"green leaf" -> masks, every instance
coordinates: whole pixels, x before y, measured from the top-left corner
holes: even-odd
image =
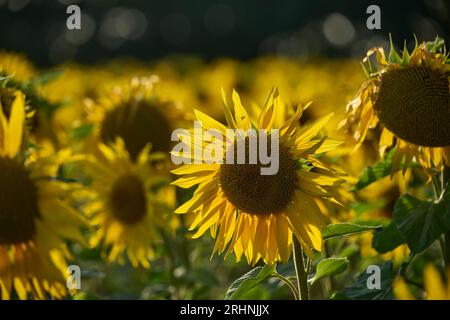
[[[350,261],[345,257],[343,258],[328,258],[320,261],[316,268],[316,273],[311,280],[311,284],[315,283],[318,280],[322,278],[327,277],[333,276],[341,273],[345,271]]]
[[[355,282],[348,287],[341,291],[333,295],[331,298],[337,300],[370,300],[391,299],[392,295],[393,265],[390,261],[377,266],[380,268],[380,288],[369,288],[368,283],[371,282],[369,278],[375,274],[371,273],[365,270],[356,278]]]
[[[10,78],[10,76],[8,75],[1,75],[0,73],[0,85],[1,85],[5,82],[7,82]]]
[[[262,267],[256,267],[233,282],[227,291],[225,299],[227,300],[236,299],[240,297],[246,293],[260,284],[267,279],[271,277],[272,272],[275,270],[275,266],[270,266],[266,265]]]
[[[423,201],[408,194],[401,196],[397,201],[394,207],[394,221],[398,230],[406,240],[411,251],[415,253],[419,253],[427,248],[445,232],[450,231],[450,188],[447,189],[438,201]]]
[[[396,148],[392,148],[383,160],[379,162],[372,166],[366,167],[363,172],[353,189],[355,191],[361,190],[374,182],[379,180],[391,174],[392,166],[392,162],[395,152]],[[403,166],[398,166],[401,167]]]
[[[77,139],[75,140],[87,138],[91,134],[94,127],[92,124],[84,124],[73,129],[72,132],[72,139]]]
[[[336,237],[346,236],[354,234],[368,231],[376,229],[381,226],[375,226],[361,225],[350,223],[339,223],[335,224],[331,224],[322,229],[322,235],[324,240]]]
[[[406,243],[406,241],[397,228],[394,222],[391,222],[388,226],[382,229],[375,232],[372,242],[372,247],[379,253],[383,254],[393,250],[400,245]]]
[[[382,199],[376,199],[375,201],[367,202],[354,202],[349,205],[349,208],[355,211],[356,215],[359,215],[365,212],[368,212],[383,208],[386,204],[386,200]]]

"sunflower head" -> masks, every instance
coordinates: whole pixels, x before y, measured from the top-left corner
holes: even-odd
[[[345,123],[348,126],[355,125],[355,137],[361,141],[366,137],[367,129],[375,126],[379,122],[388,130],[398,138],[408,143],[428,147],[442,147],[450,145],[450,88],[449,84],[450,70],[449,58],[442,40],[438,38],[433,42],[417,44],[410,54],[405,47],[401,55],[397,53],[391,42],[391,52],[387,58],[382,48],[377,48],[370,50],[363,62],[365,72],[369,79],[362,87],[356,99],[347,106],[348,118]],[[374,54],[376,55],[375,64],[371,61]]]
[[[264,166],[260,159],[256,164],[251,164],[249,160],[249,155],[251,151],[248,136],[245,140],[245,153],[246,157],[244,165],[237,163],[237,142],[228,148],[233,148],[233,163],[225,164],[221,166],[219,176],[219,182],[224,193],[231,203],[235,205],[238,210],[257,215],[276,214],[283,211],[291,202],[298,183],[296,171],[296,161],[292,156],[288,148],[282,146],[279,151],[279,167],[277,173],[272,175],[261,175],[261,170]],[[271,148],[270,135],[267,140],[267,151]]]
[[[134,161],[146,145],[150,143],[154,152],[169,152],[173,122],[182,118],[180,111],[174,103],[160,99],[156,94],[154,88],[154,84],[157,78],[152,77],[148,78],[133,78],[128,85],[121,86],[117,86],[100,98],[98,104],[89,104],[88,117],[91,122],[98,124],[99,130],[98,136],[101,143],[114,143],[117,138],[122,139],[128,152]]]
[[[25,81],[31,79],[37,73],[35,68],[24,55],[5,51],[0,51],[0,76],[11,75],[16,79],[20,81]]]
[[[170,220],[165,220],[166,214],[172,205],[174,188],[168,185],[169,177],[166,170],[160,170],[154,161],[158,162],[160,158],[151,153],[149,144],[140,152],[136,160],[132,160],[123,140],[118,138],[113,145],[99,144],[102,157],[88,157],[85,166],[86,172],[92,181],[87,193],[82,195],[90,200],[83,209],[98,229],[91,239],[92,246],[102,245],[109,261],[123,262],[125,253],[132,265],[136,266],[150,267],[149,262],[154,254],[153,246],[157,238],[157,230],[164,227]]]
[[[25,126],[25,97],[21,91],[15,91],[10,98],[9,116],[5,114],[3,106],[0,107],[0,169],[2,173],[0,179],[0,299],[9,299],[14,291],[21,300],[30,297],[43,299],[49,296],[56,298],[61,298],[66,294],[65,279],[67,268],[66,261],[70,255],[64,239],[83,241],[83,237],[79,228],[86,225],[84,220],[74,210],[60,199],[68,197],[68,187],[56,179],[58,170],[63,154],[57,155],[53,154],[45,158],[29,156],[30,150],[24,150],[23,141]]]
[[[172,152],[174,156],[189,158],[195,162],[173,170],[174,174],[184,176],[172,183],[182,188],[189,188],[198,185],[191,199],[177,209],[175,213],[187,213],[193,215],[193,222],[189,230],[198,229],[192,237],[197,238],[210,229],[212,235],[217,241],[213,252],[235,252],[238,261],[244,255],[251,265],[261,259],[270,264],[280,261],[287,261],[290,255],[293,236],[297,237],[307,252],[320,251],[322,246],[321,228],[326,222],[327,218],[321,209],[321,201],[336,203],[335,197],[342,183],[342,175],[318,159],[317,155],[333,149],[341,144],[337,141],[331,140],[321,134],[332,115],[327,116],[309,124],[300,125],[300,118],[307,105],[299,105],[291,115],[281,119],[279,114],[286,115],[288,108],[281,101],[277,89],[272,89],[263,107],[253,106],[255,117],[251,117],[243,105],[237,92],[233,91],[231,103],[223,92],[224,109],[228,127],[199,111],[195,111],[196,118],[202,125],[201,131],[205,133],[214,130],[223,136],[220,154],[224,155],[224,161],[199,163],[196,155],[185,155],[182,151]],[[260,153],[251,161],[250,156],[255,146],[264,147],[271,155],[277,149],[278,170],[265,176],[261,170],[267,166]],[[195,131],[188,131],[192,138],[182,137],[182,144],[190,145],[191,141],[197,139]],[[238,148],[245,151],[244,161],[235,161]],[[196,144],[207,145],[208,134],[201,135],[202,143],[197,140]],[[228,130],[233,128],[237,135],[227,135]],[[267,134],[266,138],[262,139],[260,134]]]

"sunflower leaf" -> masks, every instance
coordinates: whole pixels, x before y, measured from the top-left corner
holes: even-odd
[[[406,241],[397,228],[394,222],[392,222],[382,229],[375,231],[372,242],[372,246],[378,253],[383,254],[393,250],[400,245],[405,243]]]
[[[366,167],[363,172],[358,181],[353,188],[354,191],[358,191],[366,187],[374,182],[379,180],[391,174],[392,168],[392,163],[393,159],[396,149],[392,148],[383,160],[379,162],[372,166]],[[403,166],[399,166],[399,170],[403,168]]]
[[[84,139],[90,136],[94,128],[95,127],[91,124],[84,124],[86,125],[81,125],[77,127],[72,130],[72,138],[77,140],[80,139]]]
[[[318,280],[327,277],[333,276],[344,272],[347,268],[349,261],[346,257],[341,258],[329,258],[321,260],[318,264],[316,268],[316,272],[314,276],[311,280],[311,284],[315,283]]]
[[[324,240],[332,238],[351,235],[359,233],[373,230],[380,227],[379,225],[375,226],[371,225],[362,225],[350,223],[338,223],[336,224],[331,224],[322,229],[322,236]]]
[[[355,282],[341,291],[333,295],[330,299],[337,300],[375,300],[388,299],[392,298],[393,263],[389,261],[379,265],[375,265],[370,269],[365,270],[356,278]],[[379,279],[379,283],[374,285],[373,281]]]
[[[442,195],[439,200],[433,201],[424,201],[416,198],[409,194],[406,194],[400,197],[395,204],[393,213],[395,225],[400,233],[406,240],[409,247],[413,253],[419,253],[427,248],[444,233],[450,230],[450,189],[448,186],[447,189]]]
[[[10,77],[11,76],[7,75],[0,74],[0,85],[2,85],[2,84],[7,82],[10,78]]]
[[[276,267],[266,265],[262,267],[256,267],[234,281],[231,285],[227,291],[225,298],[227,300],[237,299],[252,289],[256,287],[264,281],[269,278],[270,278]]]

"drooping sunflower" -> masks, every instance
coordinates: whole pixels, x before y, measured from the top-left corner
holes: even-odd
[[[356,98],[347,105],[347,118],[340,124],[345,128],[351,128],[357,143],[356,148],[366,139],[369,130],[381,124],[381,134],[379,138],[379,151],[382,156],[388,148],[396,146],[396,150],[393,159],[393,172],[399,168],[402,162],[409,163],[414,160],[420,163],[426,169],[436,168],[441,169],[450,162],[450,61],[445,49],[443,41],[438,38],[433,42],[417,44],[410,54],[405,46],[401,56],[396,51],[391,42],[391,52],[387,58],[383,48],[375,48],[370,50],[362,63],[368,79],[361,87]],[[374,54],[376,58],[375,64],[371,61]]]
[[[90,193],[90,203],[85,206],[84,210],[91,219],[92,223],[97,229],[91,240],[91,246],[103,245],[109,262],[117,261],[122,264],[125,252],[134,267],[142,266],[146,268],[150,266],[149,262],[154,255],[153,245],[157,239],[158,228],[164,227],[164,214],[173,202],[175,197],[173,188],[164,188],[164,185],[168,185],[169,179],[167,175],[167,170],[161,170],[152,164],[152,160],[161,160],[157,154],[150,154],[150,146],[148,145],[142,149],[135,161],[132,160],[124,142],[119,137],[113,145],[99,144],[101,156],[89,157],[85,167],[87,175],[92,179],[92,183],[89,187]]]
[[[245,255],[249,264],[254,264],[261,259],[270,264],[280,261],[286,262],[290,258],[293,235],[299,240],[306,252],[310,253],[314,250],[320,251],[322,247],[321,227],[326,224],[326,218],[319,208],[317,199],[335,202],[334,194],[338,191],[342,178],[341,174],[331,169],[316,156],[335,148],[341,143],[324,137],[317,138],[318,134],[331,118],[332,114],[305,126],[299,126],[299,120],[304,110],[308,105],[298,107],[293,115],[281,122],[278,117],[285,107],[280,101],[279,93],[275,88],[270,94],[256,121],[252,121],[241,103],[239,95],[233,90],[231,107],[222,93],[226,120],[230,128],[240,130],[241,134],[240,138],[226,139],[222,146],[225,155],[236,147],[239,139],[244,139],[246,159],[245,163],[196,163],[186,164],[172,171],[175,175],[183,175],[174,184],[182,188],[188,188],[198,185],[191,199],[179,207],[175,212],[181,214],[188,213],[194,215],[194,220],[189,230],[197,229],[192,238],[198,238],[209,229],[216,241],[213,253],[226,251],[226,256],[234,252],[238,261]],[[264,166],[259,158],[255,164],[250,163],[248,157],[250,146],[247,139],[251,127],[258,132],[279,129],[279,170],[274,175],[261,175],[260,169]],[[207,115],[196,110],[195,115],[202,125],[202,132],[210,129],[215,130],[225,136],[227,127]],[[173,151],[172,156],[194,160],[195,156]],[[189,144],[186,134],[179,139]],[[204,141],[209,140],[208,135],[202,135]],[[188,136],[195,140],[191,130]],[[267,140],[268,146],[271,139],[270,134]],[[203,161],[212,159],[196,159]]]
[[[171,136],[172,131],[176,126],[176,121],[185,118],[183,113],[175,102],[163,100],[156,94],[154,87],[158,80],[156,76],[148,77],[134,78],[125,85],[117,85],[106,92],[95,102],[88,103],[88,122],[95,125],[94,137],[98,142],[107,143],[114,143],[116,138],[120,138],[124,141],[126,150],[134,161],[146,145],[150,143],[154,152],[164,152],[168,154],[170,150]]]
[[[66,294],[67,259],[71,256],[63,239],[84,240],[79,228],[86,224],[84,219],[74,210],[64,202],[62,198],[70,196],[67,185],[55,178],[63,157],[67,157],[67,153],[61,154],[55,157],[41,158],[32,157],[26,158],[23,153],[25,124],[25,97],[20,91],[16,91],[11,106],[0,105],[0,169],[2,173],[0,177],[0,299],[8,299],[17,295],[20,299],[35,298],[42,299],[50,297],[61,298]],[[4,113],[5,106],[10,112],[8,116]]]

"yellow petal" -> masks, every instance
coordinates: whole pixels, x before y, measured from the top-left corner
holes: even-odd
[[[233,129],[239,129],[239,128],[235,120],[229,107],[224,89],[222,87],[221,94],[224,108],[224,112],[226,120],[229,126]]]
[[[446,299],[446,291],[444,286],[442,282],[442,279],[439,273],[433,265],[429,265],[425,268],[424,275],[424,284],[427,295],[427,300],[441,300]]]
[[[198,110],[194,109],[194,113],[198,121],[202,122],[202,127],[206,129],[216,129],[220,131],[225,136],[227,127],[211,117],[202,112]]]
[[[8,156],[13,157],[19,152],[22,141],[22,137],[24,128],[25,114],[25,106],[24,95],[20,92],[16,92],[14,101],[12,105],[8,131],[9,140],[8,143]]]
[[[298,133],[295,138],[296,143],[300,143],[302,141],[308,141],[315,137],[323,128],[335,114],[332,113],[310,124],[303,126]]]
[[[262,129],[271,130],[272,128],[275,117],[274,115],[277,101],[278,97],[278,90],[275,86],[271,91],[267,99],[264,107],[262,111],[260,116],[258,126],[259,124],[259,129]]]
[[[232,96],[235,120],[237,125],[240,129],[247,130],[251,129],[251,123],[248,115],[246,110],[245,109],[242,105],[240,98],[237,92],[233,89]]]

